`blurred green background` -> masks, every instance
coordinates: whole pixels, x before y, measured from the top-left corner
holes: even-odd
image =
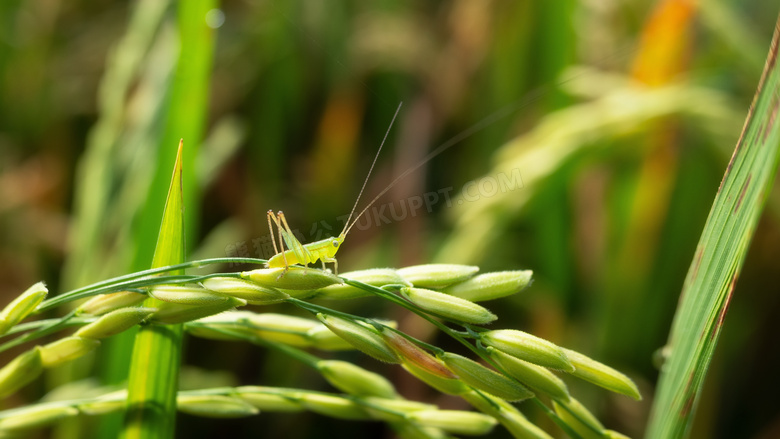
[[[522,295],[486,304],[500,316],[500,327],[523,329],[612,365],[636,380],[646,399],[639,403],[572,381],[573,393],[595,411],[608,427],[641,438],[657,378],[658,350],[664,345],[684,276],[759,79],[778,9],[767,1],[599,1],[252,1],[226,0],[202,18],[214,30],[214,51],[189,51],[183,59],[212,65],[205,121],[192,129],[205,140],[185,141],[188,247],[191,258],[231,256],[269,257],[266,210],[282,210],[303,243],[339,234],[399,100],[405,103],[366,189],[361,206],[454,135],[464,139],[398,181],[355,226],[339,254],[340,271],[431,262],[470,263],[487,270],[533,269],[536,283]],[[56,292],[149,266],[177,142],[169,142],[168,119],[184,114],[167,106],[176,84],[193,79],[175,74],[180,49],[175,2],[162,0],[110,1],[7,0],[0,2],[0,301],[6,303],[39,279]],[[780,311],[780,194],[773,192],[741,276],[691,436],[697,438],[780,437],[778,330],[775,323]],[[287,358],[248,345],[189,339],[185,346],[183,385],[200,387],[232,383],[287,386],[329,390],[324,381]],[[382,425],[338,421],[311,414],[262,414],[254,418],[224,421],[180,416],[179,437],[243,436],[330,437],[339,434],[390,436]],[[61,370],[5,402],[9,407],[34,401],[64,382],[89,377],[100,384],[121,382],[127,341],[116,340],[89,360]],[[451,347],[421,322],[383,304],[363,299],[331,305],[351,312],[395,318],[406,332]],[[346,358],[391,376],[405,396],[460,409],[462,402],[437,395],[401,371],[355,354]],[[64,426],[41,434],[61,438],[108,421],[89,420],[87,426]],[[555,431],[544,417],[530,410],[544,427]],[[268,311],[296,313],[285,306]],[[500,428],[490,437],[508,437]]]

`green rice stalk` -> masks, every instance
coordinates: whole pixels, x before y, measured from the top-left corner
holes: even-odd
[[[127,408],[122,438],[166,438],[173,437],[176,406],[175,401],[177,391],[183,329],[182,325],[149,325],[140,329],[136,336],[131,361],[128,388]],[[158,239],[158,243],[152,266],[154,267],[182,262],[184,258],[184,231],[183,227],[181,183],[181,157],[182,151],[180,146]],[[151,298],[144,302],[146,307],[157,308],[164,302]]]

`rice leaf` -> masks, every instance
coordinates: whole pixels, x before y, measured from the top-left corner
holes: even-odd
[[[716,345],[734,289],[752,237],[776,173],[780,148],[780,127],[776,122],[780,106],[780,72],[777,65],[778,32],[776,28],[764,72],[742,133],[717,194],[685,281],[667,345],[671,355],[662,370],[646,438],[683,438],[690,428],[704,379]]]
[[[128,407],[125,417],[125,425],[122,438],[166,438],[173,437],[176,408],[176,395],[180,362],[183,325],[177,325],[149,325],[141,328],[136,336],[131,361],[128,388]],[[180,143],[160,229],[152,266],[152,268],[184,262],[184,246],[183,207],[181,178],[182,172],[182,144]],[[153,307],[159,303],[158,299],[150,298],[144,302],[146,306]]]

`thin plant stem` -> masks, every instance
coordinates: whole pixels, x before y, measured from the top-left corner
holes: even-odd
[[[210,258],[155,268],[136,272],[99,282],[66,292],[46,301],[42,302],[37,309],[36,312],[40,313],[53,308],[65,302],[79,298],[87,297],[92,294],[84,295],[80,295],[86,291],[92,291],[100,288],[113,286],[122,284],[122,282],[163,273],[182,270],[190,268],[198,268],[214,264],[231,263],[264,264],[268,261],[262,259],[248,258]]]

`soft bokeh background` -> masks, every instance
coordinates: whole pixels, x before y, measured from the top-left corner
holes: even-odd
[[[778,11],[770,2],[721,0],[616,1],[612,0],[399,2],[224,1],[206,18],[217,34],[203,145],[184,144],[190,159],[187,217],[192,258],[229,256],[268,257],[267,209],[283,210],[304,242],[339,233],[399,100],[405,103],[367,187],[361,206],[451,138],[468,129],[462,140],[398,181],[352,231],[339,255],[341,270],[435,262],[470,263],[487,270],[533,269],[536,281],[523,295],[486,304],[500,315],[500,327],[524,329],[617,367],[636,380],[646,398],[640,403],[571,381],[572,390],[611,428],[641,437],[657,379],[658,349],[664,345],[681,285],[707,214],[755,91]],[[9,0],[0,2],[0,302],[5,303],[40,279],[56,292],[148,266],[176,145],[162,142],[177,53],[175,6],[164,0],[107,1]],[[780,312],[778,191],[774,191],[750,251],[707,382],[692,438],[780,437],[777,317]],[[191,339],[187,342],[183,385],[201,387],[233,383],[287,386],[329,390],[321,378],[288,359],[256,347]],[[389,435],[382,425],[338,421],[315,415],[262,414],[251,419],[220,421],[181,416],[179,436],[236,436],[332,437],[336,435]],[[6,407],[31,402],[62,383],[87,377],[102,384],[121,382],[127,340],[108,343],[96,357],[58,371],[5,402]],[[405,331],[453,348],[420,322],[378,302],[363,300],[332,305],[349,311],[398,319]],[[357,354],[345,357],[392,377],[406,396],[461,409],[458,401],[436,395],[395,367],[386,367]],[[89,421],[89,426],[67,425],[41,434],[65,438],[112,421]],[[546,428],[549,421],[530,410]],[[499,427],[491,437],[507,437]],[[269,311],[296,312],[281,306]]]

